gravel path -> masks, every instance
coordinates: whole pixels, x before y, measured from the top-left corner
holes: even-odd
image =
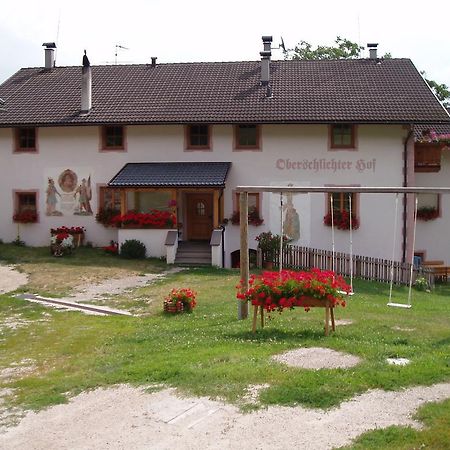
[[[0,294],[2,294],[14,291],[23,285],[27,284],[28,280],[28,276],[25,274],[17,271],[14,266],[8,266],[0,265]]]
[[[233,406],[203,398],[179,398],[174,389],[166,389],[149,395],[142,390],[123,385],[108,389],[101,389],[81,394],[71,400],[69,404],[55,406],[39,413],[28,413],[19,425],[0,435],[0,448],[27,450],[102,449],[225,449],[258,449],[283,450],[289,448],[302,448],[310,450],[321,450],[348,445],[352,439],[369,430],[396,425],[409,425],[415,427],[420,425],[411,419],[411,415],[425,402],[438,401],[450,397],[450,382],[427,387],[417,387],[397,392],[388,392],[373,390],[352,399],[329,411],[306,409],[302,407],[272,407],[243,415]]]

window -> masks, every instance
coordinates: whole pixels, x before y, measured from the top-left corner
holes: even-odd
[[[102,129],[102,150],[125,150],[125,127],[118,125],[114,125],[112,126],[104,126]]]
[[[186,149],[194,149],[211,150],[211,144],[210,125],[190,125],[186,127]]]
[[[332,217],[335,228],[346,230],[350,229],[350,222],[351,220],[352,229],[359,229],[359,220],[357,216],[357,206],[358,200],[357,193],[332,192],[327,194],[327,214],[324,218],[324,224],[330,226],[332,225]],[[333,208],[333,218],[331,212],[331,205]]]
[[[439,172],[441,168],[441,155],[442,151],[440,146],[432,143],[415,143],[415,172]]]
[[[99,208],[106,210],[114,210],[119,213],[121,209],[121,198],[119,189],[110,188],[103,185],[100,189],[100,197]]]
[[[17,128],[15,132],[15,152],[37,152],[37,137],[36,128],[32,127],[28,127],[26,128]]]
[[[355,133],[355,126],[350,124],[335,124],[330,126],[330,148],[335,149],[352,149],[356,148]]]
[[[235,149],[260,149],[260,129],[258,125],[247,124],[243,125],[236,125],[234,128],[234,137]]]
[[[248,224],[257,226],[262,224],[263,220],[260,215],[260,193],[248,193]],[[233,214],[231,218],[231,222],[236,225],[240,223],[240,194],[235,192],[235,206]]]
[[[37,192],[14,192],[14,216],[13,218],[15,222],[26,223],[32,223],[37,221]]]
[[[434,194],[422,193],[417,195],[418,204],[417,215],[417,219],[427,221],[436,219],[441,216],[441,199],[439,194]]]

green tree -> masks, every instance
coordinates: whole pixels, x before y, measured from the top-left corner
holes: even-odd
[[[356,59],[361,57],[360,55],[364,47],[348,39],[337,36],[335,41],[335,45],[331,46],[319,45],[314,49],[310,43],[301,40],[293,49],[287,49],[284,53],[285,59],[298,60],[317,60],[340,59]],[[426,74],[423,70],[421,73],[432,90],[445,107],[450,107],[450,92],[449,87],[445,84],[440,84],[433,80],[426,78]],[[381,57],[388,60],[392,57],[390,53],[386,53]]]

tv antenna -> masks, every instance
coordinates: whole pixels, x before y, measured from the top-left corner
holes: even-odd
[[[119,48],[121,50],[128,50],[130,49],[126,47],[119,44],[116,44],[115,47],[115,64],[117,64],[117,60]]]
[[[287,50],[286,49],[283,38],[281,37],[283,36],[280,37],[281,41],[278,47],[271,47],[272,50],[282,49],[283,53],[286,53]]]

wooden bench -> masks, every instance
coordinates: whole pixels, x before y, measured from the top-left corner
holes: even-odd
[[[447,282],[449,277],[450,277],[450,266],[444,265],[444,261],[427,261],[423,263],[423,266],[430,268],[436,280],[443,281]]]

